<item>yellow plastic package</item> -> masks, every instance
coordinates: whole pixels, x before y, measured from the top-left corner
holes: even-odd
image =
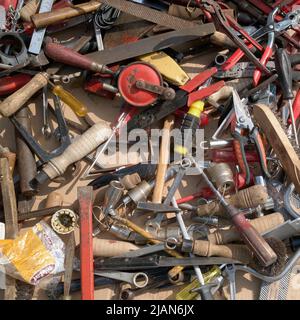
[[[64,271],[64,257],[65,247],[64,243],[44,221],[38,223],[33,227],[13,240],[0,240],[0,264],[4,265],[6,273],[13,277],[34,285],[38,284],[42,279],[51,274],[53,275]]]

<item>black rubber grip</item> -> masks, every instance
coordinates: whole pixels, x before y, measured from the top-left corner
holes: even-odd
[[[294,98],[294,95],[292,89],[292,70],[290,58],[285,50],[279,47],[276,51],[275,57],[276,69],[278,73],[279,77],[279,81],[282,91],[284,101],[285,100],[289,100]]]

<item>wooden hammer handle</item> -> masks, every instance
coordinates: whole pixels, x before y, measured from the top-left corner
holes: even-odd
[[[9,117],[19,110],[32,96],[42,88],[47,85],[48,79],[49,77],[47,73],[39,73],[33,77],[28,83],[8,97],[0,103],[0,112],[4,117]]]
[[[160,150],[159,161],[156,178],[156,183],[154,189],[152,198],[152,202],[157,203],[161,203],[163,194],[163,190],[165,182],[165,177],[168,165],[170,149],[170,132],[173,128],[175,119],[174,116],[171,115],[166,118],[164,125],[161,143]]]
[[[74,7],[68,8],[63,8],[51,11],[52,12],[42,13],[36,14],[31,17],[31,19],[36,29],[37,28],[41,28],[46,27],[50,25],[70,18],[75,17],[89,13],[97,10],[101,5],[101,3],[97,1],[89,1],[89,2],[73,6]]]

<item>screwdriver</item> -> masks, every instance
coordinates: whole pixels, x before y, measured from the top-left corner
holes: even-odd
[[[86,115],[88,111],[85,105],[69,92],[66,90],[60,85],[56,85],[49,81],[49,85],[50,84],[52,88],[52,92],[57,96],[65,103],[75,112],[77,116],[82,117]]]
[[[275,55],[276,68],[278,72],[279,78],[278,76],[279,81],[282,91],[284,101],[287,101],[289,110],[290,117],[296,144],[299,148],[299,143],[297,131],[294,114],[292,103],[294,96],[292,88],[292,69],[291,62],[287,53],[283,48],[278,48]]]
[[[64,102],[80,117],[86,116],[87,111],[86,107],[76,98],[70,93],[64,89],[59,85],[55,85],[49,81],[50,75],[45,72],[40,72],[35,75],[29,82],[9,96],[0,103],[0,112],[4,117],[9,117],[19,110],[32,96],[49,83],[53,88],[53,93],[56,95]]]
[[[202,113],[204,109],[204,102],[200,100],[198,100],[191,104],[191,105],[184,118],[180,128],[182,135],[182,142],[185,142],[183,146],[183,144],[177,144],[175,147],[175,152],[183,156],[185,156],[188,152],[189,151],[186,146],[192,144],[192,140],[195,135],[196,131],[199,127],[200,118]]]

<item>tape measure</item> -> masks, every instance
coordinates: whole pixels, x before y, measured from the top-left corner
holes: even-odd
[[[35,29],[33,33],[28,51],[29,52],[37,55],[40,53],[42,45],[46,30],[46,28],[43,28],[39,29]],[[50,12],[52,8],[54,1],[55,0],[42,0],[40,7],[39,13],[41,13]]]

